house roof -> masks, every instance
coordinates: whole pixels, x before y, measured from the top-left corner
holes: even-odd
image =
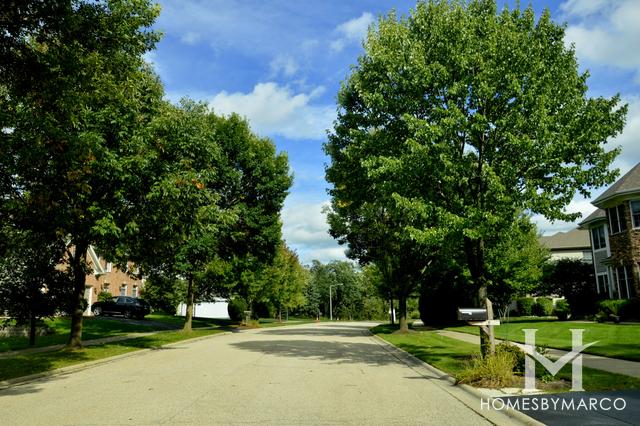
[[[559,232],[550,236],[543,236],[539,238],[540,244],[551,250],[586,249],[590,248],[589,232],[583,229],[577,228],[566,232]]]
[[[603,207],[603,204],[615,197],[622,196],[633,193],[640,193],[640,163],[638,163],[628,172],[611,186],[603,193],[594,200],[592,204],[598,207]]]
[[[582,228],[591,223],[602,220],[606,220],[606,214],[605,210],[598,208],[594,211],[582,221],[578,224],[579,228]]]

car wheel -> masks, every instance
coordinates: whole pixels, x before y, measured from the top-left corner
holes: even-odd
[[[131,319],[132,317],[133,316],[131,311],[128,310],[124,312],[124,317],[127,319]]]
[[[96,316],[101,316],[102,314],[102,308],[98,307],[94,307],[92,311],[93,315]]]

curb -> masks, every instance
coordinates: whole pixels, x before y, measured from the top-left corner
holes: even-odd
[[[480,399],[487,399],[494,400],[495,398],[486,395],[471,386],[464,384],[456,384],[456,380],[452,376],[425,362],[406,351],[396,346],[376,335],[368,331],[369,335],[394,356],[409,367],[420,367],[424,368],[441,380],[445,380],[452,386],[463,391],[470,396]],[[526,425],[535,426],[544,426],[544,424],[534,419],[519,411],[507,409],[503,411],[495,412],[509,417]],[[458,398],[452,394],[452,396],[487,420],[493,423],[493,421],[486,416],[488,412],[480,410],[476,407],[468,404]],[[425,377],[423,373],[417,372]]]
[[[229,331],[196,337],[166,344],[156,348],[147,348],[136,350],[122,354],[96,360],[90,361],[35,374],[13,378],[8,380],[0,381],[0,391],[10,388],[16,385],[30,382],[45,378],[59,376],[91,368],[99,365],[106,364],[122,359],[137,356],[143,355],[151,351],[161,350],[162,348],[174,346],[184,343],[190,343],[225,335],[232,334],[230,330]]]

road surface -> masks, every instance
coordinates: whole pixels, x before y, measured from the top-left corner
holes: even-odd
[[[82,370],[29,382],[0,391],[0,423],[33,425],[148,424],[288,424],[295,425],[318,424],[442,424],[479,426],[490,423],[479,413],[480,401],[425,369],[402,360],[397,350],[368,335],[367,330],[372,324],[354,323],[321,324],[244,331],[180,344],[119,359]],[[514,420],[495,412],[483,414],[496,424],[515,424]]]

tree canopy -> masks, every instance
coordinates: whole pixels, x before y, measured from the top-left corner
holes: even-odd
[[[477,303],[483,303],[491,283],[489,253],[509,238],[522,215],[538,213],[550,219],[574,220],[577,216],[564,210],[577,192],[587,197],[592,189],[614,181],[617,171],[609,169],[619,149],[607,149],[607,141],[623,129],[627,108],[618,98],[588,97],[587,73],[579,73],[574,48],[565,46],[563,26],[553,23],[547,10],[537,20],[532,8],[498,11],[495,0],[457,2],[420,1],[407,17],[398,18],[393,12],[371,27],[364,45],[365,51],[340,89],[338,120],[325,148],[332,161],[326,172],[332,198],[331,233],[350,246],[352,257],[380,264],[380,256],[370,256],[378,242],[402,241],[407,248],[384,250],[396,259],[414,255],[421,268],[438,267],[429,257],[432,252],[462,245]],[[367,237],[371,235],[384,235],[384,239]]]

